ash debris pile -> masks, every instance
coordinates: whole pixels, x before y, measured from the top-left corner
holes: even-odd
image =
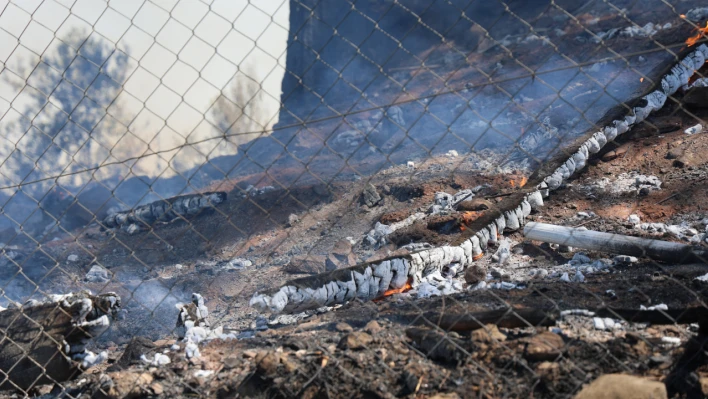
[[[107,357],[106,351],[96,354],[86,349],[91,340],[96,338],[109,328],[111,319],[116,318],[121,306],[120,297],[114,293],[95,295],[87,291],[62,295],[53,295],[43,301],[32,300],[21,306],[13,307],[0,311],[0,369],[5,371],[6,379],[0,386],[2,390],[14,389],[27,390],[34,386],[69,380],[80,374],[82,370],[104,361]]]
[[[130,234],[134,234],[146,230],[157,222],[168,223],[180,218],[184,218],[193,217],[209,210],[226,201],[227,195],[225,192],[208,192],[206,193],[185,195],[157,201],[126,211],[118,212],[107,216],[103,221],[103,225],[108,228],[119,228]]]

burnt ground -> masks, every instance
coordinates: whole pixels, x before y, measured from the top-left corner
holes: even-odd
[[[446,297],[420,298],[411,292],[394,295],[377,302],[358,302],[293,317],[261,316],[246,305],[254,292],[279,286],[287,280],[327,270],[327,255],[350,245],[351,258],[335,261],[335,268],[405,252],[406,243],[449,244],[464,235],[464,225],[485,212],[483,205],[443,218],[429,218],[393,233],[387,246],[374,249],[363,244],[363,237],[378,221],[390,223],[428,209],[436,192],[484,186],[478,195],[492,209],[520,187],[524,172],[509,166],[507,157],[490,151],[458,156],[429,155],[457,147],[459,142],[436,146],[440,138],[430,134],[436,124],[429,120],[418,133],[406,131],[425,145],[408,141],[400,148],[426,159],[411,169],[402,164],[379,171],[381,164],[399,164],[411,159],[403,150],[386,162],[357,158],[357,169],[373,176],[359,179],[351,167],[351,181],[319,180],[294,167],[218,182],[204,189],[228,191],[229,200],[214,210],[186,220],[155,226],[151,232],[133,235],[102,230],[96,224],[37,246],[11,242],[12,261],[2,265],[3,290],[21,297],[89,288],[95,292],[117,291],[126,311],[91,349],[108,351],[110,361],[87,371],[80,379],[62,384],[72,396],[82,394],[103,397],[149,396],[288,397],[322,398],[333,397],[568,397],[602,374],[621,372],[665,382],[689,397],[702,397],[700,382],[708,382],[708,368],[702,358],[697,323],[651,325],[615,319],[619,327],[606,331],[595,329],[591,318],[573,315],[557,322],[553,327],[530,324],[522,328],[487,328],[494,334],[434,328],[437,313],[460,315],[500,308],[536,309],[554,316],[558,310],[611,308],[630,309],[666,303],[670,310],[704,306],[708,285],[694,278],[706,273],[705,265],[662,265],[646,259],[602,273],[586,274],[584,283],[564,283],[555,275],[540,279],[524,278],[520,289],[470,291],[469,287]],[[627,216],[637,214],[645,222],[699,225],[707,216],[708,133],[687,136],[682,130],[708,118],[705,108],[690,109],[670,104],[607,148],[528,219],[632,235],[649,235],[628,225]],[[207,297],[211,323],[238,334],[241,339],[215,340],[200,347],[202,357],[186,360],[183,348],[172,350],[177,303],[188,301],[192,291]],[[561,252],[510,233],[518,263],[507,265],[515,278],[539,268],[551,269],[572,259],[573,252]],[[605,177],[611,180],[628,171],[659,177],[662,189],[639,195],[635,192],[599,195],[586,189]],[[111,368],[122,355],[133,336],[144,336],[156,343],[148,352],[167,352],[171,364],[152,368],[137,361],[122,372]],[[108,283],[85,282],[84,277],[94,263],[103,266],[113,275]],[[361,205],[360,194],[370,181],[383,199],[376,207]],[[322,143],[299,134],[293,147],[303,153]],[[423,74],[412,93],[423,95],[436,84]],[[473,61],[496,63],[504,54],[475,53]],[[556,92],[549,92],[526,105],[532,109],[557,98]],[[244,182],[274,190],[243,196]],[[339,169],[331,159],[319,159],[312,170]],[[649,88],[650,81],[621,94],[628,99]],[[590,51],[597,46],[585,41],[591,60],[600,60],[605,51]],[[582,98],[588,88],[577,84],[567,96]],[[690,28],[676,25],[668,34],[683,38]],[[640,39],[620,38],[613,44],[626,49]],[[335,128],[333,122],[319,125],[324,140]],[[651,70],[674,61],[665,57],[644,67]],[[635,71],[627,71],[618,81],[640,81]],[[251,266],[229,267],[234,258],[250,260]],[[400,138],[391,135],[381,147],[395,147]],[[616,21],[600,20],[603,30],[618,26]],[[537,46],[549,60],[554,61],[551,48]],[[461,71],[456,79],[464,83],[473,71]],[[492,265],[490,250],[479,263]],[[297,182],[287,188],[277,185],[280,180]],[[577,212],[593,212],[595,216],[580,219]],[[43,386],[32,393],[48,393],[51,387]],[[592,260],[610,255],[590,252]],[[473,98],[478,91],[472,89],[463,96]],[[626,89],[618,83],[612,94]],[[661,239],[681,241],[669,234]],[[451,110],[443,101],[438,107]]]
[[[323,257],[351,236],[355,261],[371,260],[402,251],[407,240],[437,245],[453,242],[462,234],[466,217],[462,212],[444,220],[427,219],[395,233],[394,243],[376,250],[361,245],[362,237],[378,219],[390,223],[427,208],[435,192],[487,185],[480,193],[485,202],[473,212],[483,213],[485,205],[492,208],[517,186],[522,174],[511,170],[495,176],[475,171],[471,157],[436,157],[412,170],[402,166],[380,173],[371,179],[384,200],[370,209],[358,200],[366,181],[332,184],[330,191],[314,185],[295,192],[271,191],[254,200],[239,198],[235,189],[222,209],[194,219],[157,227],[149,236],[110,235],[93,227],[76,242],[53,242],[47,247],[61,249],[63,278],[82,276],[94,258],[81,254],[79,263],[63,260],[81,246],[101,249],[95,257],[115,275],[109,284],[80,283],[97,291],[118,290],[129,313],[98,340],[97,349],[109,350],[109,363],[92,368],[78,381],[65,383],[69,393],[112,397],[137,396],[297,397],[314,398],[341,397],[568,397],[602,374],[626,373],[666,383],[672,397],[703,397],[708,374],[697,321],[655,325],[614,318],[618,328],[597,330],[588,316],[568,316],[550,326],[531,323],[518,329],[487,326],[487,330],[436,328],[443,315],[464,315],[495,309],[536,309],[554,318],[561,309],[635,309],[664,303],[671,310],[705,307],[708,283],[694,279],[706,273],[705,264],[671,265],[640,258],[638,263],[614,266],[607,272],[587,274],[583,283],[559,281],[558,276],[525,279],[518,289],[465,290],[445,297],[420,298],[412,292],[397,294],[377,302],[357,302],[292,318],[272,316],[260,321],[246,303],[254,291],[278,286],[288,279],[325,269],[321,258],[310,268],[282,268],[304,253]],[[691,109],[690,114],[670,105],[597,156],[585,170],[556,192],[528,219],[624,234],[651,236],[627,224],[628,215],[637,214],[645,222],[698,225],[707,216],[708,134],[686,135],[682,130],[708,115],[704,109]],[[186,300],[190,292],[201,292],[208,300],[211,322],[242,335],[242,339],[214,340],[200,347],[202,357],[186,360],[183,346],[173,351],[174,302]],[[559,252],[541,243],[525,241],[519,233],[512,233],[514,253],[526,262],[509,266],[515,276],[543,267],[551,268],[572,259],[573,252]],[[148,352],[164,351],[171,359],[171,364],[154,368],[137,363],[122,371],[107,370],[122,354],[131,335],[148,335],[157,345]],[[598,194],[587,188],[605,177],[612,179],[629,170],[661,179],[661,189],[647,193]],[[232,219],[252,219],[248,233],[223,227],[225,209]],[[255,265],[237,270],[219,270],[221,264],[234,257],[250,259]],[[209,235],[212,245],[200,247],[197,235]],[[682,161],[666,154],[678,147]],[[167,243],[174,247],[169,251],[154,251]],[[588,252],[592,260],[609,254]],[[588,218],[578,218],[578,212],[595,213]],[[298,221],[288,224],[290,214],[298,215]],[[668,234],[659,238],[675,241],[681,240]],[[153,252],[167,255],[162,258],[149,258]],[[488,252],[482,261],[492,265]],[[654,128],[670,124],[669,131]]]

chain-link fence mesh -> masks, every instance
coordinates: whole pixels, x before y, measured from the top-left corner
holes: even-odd
[[[621,376],[605,377],[595,398],[630,388],[692,397],[705,395],[705,257],[708,239],[706,139],[705,33],[708,10],[697,1],[519,1],[411,0],[399,1],[15,0],[1,2],[0,27],[0,250],[0,387],[6,395],[127,397],[161,395],[292,397],[423,397],[572,396],[601,375],[622,373],[643,377],[642,383]]]

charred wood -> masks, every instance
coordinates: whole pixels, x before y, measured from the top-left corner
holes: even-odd
[[[145,205],[139,206],[133,209],[112,214],[106,217],[103,221],[103,226],[109,228],[122,228],[131,233],[145,229],[153,225],[158,222],[162,222],[166,223],[181,218],[186,218],[195,216],[222,203],[226,200],[227,196],[226,192],[208,192],[206,193],[185,195],[157,201]]]
[[[0,367],[4,381],[0,385],[1,390],[20,390],[25,392],[33,386],[69,380],[81,373],[84,369],[106,358],[106,353],[95,355],[85,349],[90,340],[104,332],[110,326],[109,318],[114,317],[120,308],[120,299],[114,292],[95,296],[86,291],[67,295],[57,295],[44,302],[32,301],[21,307],[9,308],[0,312]]]

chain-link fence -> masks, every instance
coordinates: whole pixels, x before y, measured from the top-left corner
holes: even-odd
[[[708,394],[705,355],[707,215],[701,199],[707,197],[706,84],[708,9],[696,1],[505,1],[425,0],[385,1],[16,0],[0,2],[0,251],[0,387],[5,395],[61,397],[213,396],[228,397],[572,397],[585,387],[588,397],[608,397],[623,391],[700,397]]]

